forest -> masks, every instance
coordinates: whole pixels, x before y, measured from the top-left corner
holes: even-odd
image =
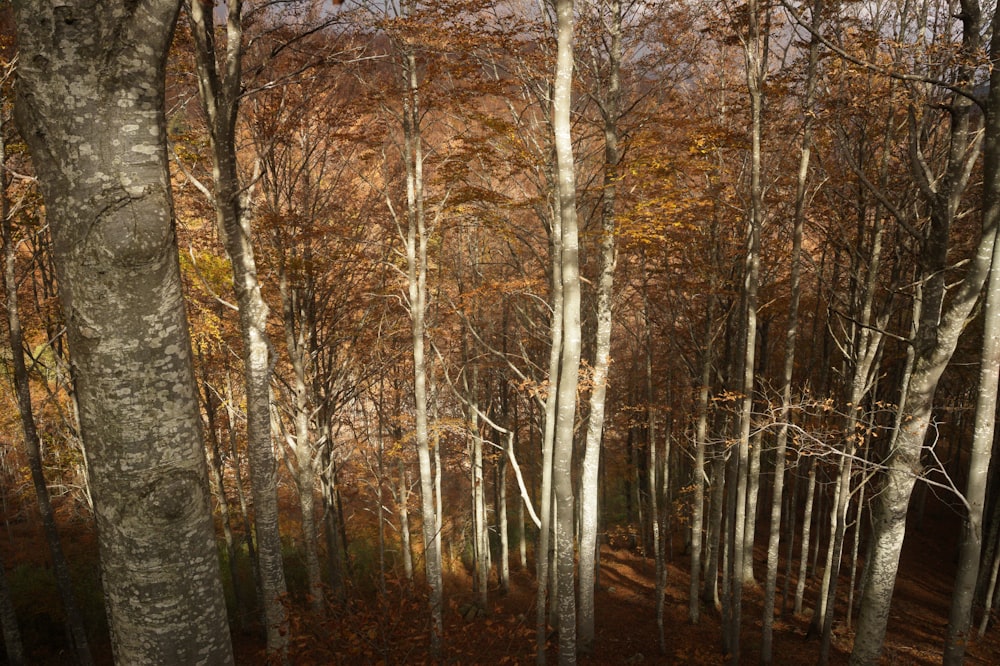
[[[1000,664],[1000,457],[994,462],[1000,350],[1000,114],[1000,12],[979,0],[486,0],[15,0],[0,3],[0,211],[4,326],[0,326],[0,619],[6,664],[404,664],[409,663]]]

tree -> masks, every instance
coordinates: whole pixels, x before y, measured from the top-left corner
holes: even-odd
[[[997,134],[995,100],[991,94],[985,106],[987,118],[984,142],[984,205],[981,231],[966,274],[949,301],[945,302],[945,272],[949,243],[949,230],[978,152],[978,140],[972,127],[971,101],[967,95],[955,95],[950,115],[950,146],[945,171],[947,177],[932,181],[916,135],[911,140],[911,156],[921,189],[931,205],[931,224],[921,253],[923,293],[916,325],[912,371],[902,394],[897,433],[886,463],[885,484],[878,495],[875,512],[875,531],[851,664],[873,664],[881,653],[906,525],[906,515],[912,490],[922,467],[921,454],[930,423],[934,397],[942,375],[952,357],[989,272],[996,227]],[[970,86],[974,78],[973,60],[980,47],[982,14],[976,1],[962,2],[962,66],[958,68],[958,85]],[[998,53],[997,38],[994,34],[990,48],[991,55]],[[990,82],[1000,86],[1000,77],[993,71]]]
[[[557,19],[557,49],[552,102],[552,125],[556,155],[556,172],[561,241],[554,249],[562,286],[562,335],[558,342],[560,351],[558,380],[554,375],[551,379],[557,393],[556,423],[553,448],[553,488],[556,512],[556,557],[558,576],[557,601],[559,628],[559,658],[562,665],[576,662],[575,539],[575,517],[572,472],[574,429],[577,407],[577,388],[582,346],[580,310],[579,238],[577,215],[575,168],[570,117],[574,59],[573,46],[574,0],[557,0],[555,4]]]
[[[618,123],[620,112],[620,74],[622,54],[622,6],[620,0],[609,0],[607,11],[609,44],[607,57],[608,75],[607,90],[598,103],[603,122],[605,164],[601,216],[600,263],[597,300],[597,327],[595,333],[592,389],[580,484],[580,543],[579,638],[581,651],[590,651],[594,638],[594,617],[595,565],[599,553],[597,549],[599,464],[603,434],[608,372],[610,364],[612,319],[611,305],[615,264],[615,206],[620,156]]]
[[[984,238],[993,235],[989,277],[986,283],[984,325],[980,367],[979,388],[975,414],[975,426],[969,461],[969,471],[965,499],[967,513],[964,522],[943,662],[949,665],[962,664],[972,618],[972,607],[983,547],[983,514],[995,427],[998,381],[1000,370],[1000,246],[997,236],[1000,213],[1000,95],[1000,78],[995,67],[991,71],[989,92],[986,99],[983,228]],[[995,11],[992,23],[993,35],[989,49],[990,61],[995,64],[1000,57],[1000,40],[996,33],[1000,25],[1000,12]],[[969,9],[978,9],[978,3],[972,2]]]
[[[237,169],[236,130],[242,82],[243,30],[242,1],[230,2],[226,9],[226,49],[221,55],[216,48],[214,14],[198,0],[187,4],[195,48],[199,90],[207,122],[213,159],[214,203],[219,231],[231,262],[234,288],[239,306],[240,333],[243,345],[244,377],[247,407],[247,443],[253,501],[258,570],[269,652],[284,662],[288,639],[287,612],[281,600],[286,592],[278,519],[277,478],[272,439],[270,387],[270,344],[266,330],[269,310],[261,294],[253,248],[247,192],[241,186]],[[320,586],[313,584],[310,591],[321,601]],[[318,566],[308,568],[311,576]]]
[[[187,321],[183,304],[166,154],[163,104],[166,55],[179,9],[177,0],[148,0],[140,3],[75,1],[57,4],[25,0],[13,3],[22,63],[17,91],[17,120],[31,150],[52,227],[54,257],[66,320],[98,529],[103,583],[115,658],[118,663],[233,663],[210,510],[210,498]]]

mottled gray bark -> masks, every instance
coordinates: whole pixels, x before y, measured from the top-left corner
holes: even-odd
[[[233,662],[210,509],[210,499],[187,322],[183,303],[165,144],[163,93],[165,58],[178,11],[178,0],[147,0],[143,2],[46,2],[22,0],[14,4],[21,60],[17,102],[18,121],[32,153],[52,230],[54,256],[70,346],[99,538],[103,585],[115,659],[122,664],[161,663],[229,664]]]

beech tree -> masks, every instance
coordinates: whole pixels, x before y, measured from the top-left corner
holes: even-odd
[[[229,2],[226,8],[226,44],[224,52],[216,47],[214,5],[196,1],[187,4],[195,50],[199,91],[208,126],[213,162],[213,199],[219,232],[232,265],[233,285],[239,307],[240,333],[243,345],[244,379],[247,407],[247,441],[259,577],[269,652],[284,662],[288,640],[287,612],[281,599],[287,593],[279,533],[276,464],[272,441],[270,386],[270,343],[267,331],[268,308],[261,294],[253,245],[247,192],[240,182],[237,160],[236,132],[243,79],[243,2]],[[318,584],[314,584],[312,592],[321,601]],[[308,567],[312,576],[318,567]]]
[[[17,121],[32,153],[52,229],[54,257],[68,333],[98,530],[103,584],[115,659],[120,663],[233,663],[210,510],[210,499],[187,322],[182,295],[166,152],[163,103],[166,55],[179,9],[178,0],[148,0],[138,3],[77,1],[57,4],[27,0],[13,3],[22,64],[17,91]]]

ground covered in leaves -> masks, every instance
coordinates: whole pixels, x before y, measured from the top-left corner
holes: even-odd
[[[580,657],[583,664],[722,664],[719,613],[705,609],[699,626],[687,621],[688,558],[677,549],[669,565],[664,620],[665,653],[659,647],[653,582],[654,562],[629,547],[614,547],[615,541],[603,547],[597,606],[597,638],[593,654]],[[305,602],[294,593],[294,576],[290,576],[292,619],[292,662],[298,666],[326,664],[428,664],[426,599],[418,589],[390,576],[383,596],[370,576],[352,588],[343,604],[331,604],[323,618],[308,614]],[[885,664],[939,664],[946,628],[959,518],[945,506],[929,506],[922,528],[911,527],[903,556],[883,658]],[[451,567],[446,580],[445,645],[447,664],[529,664],[535,662],[534,585],[532,573],[517,566],[515,554],[508,595],[491,588],[489,607],[476,609],[468,575],[460,565]],[[49,581],[44,542],[30,515],[7,521],[4,554],[21,624],[34,664],[66,664],[65,640],[60,627],[61,612],[53,584]],[[88,521],[66,506],[59,514],[98,664],[111,664],[96,572],[96,545]],[[775,664],[815,663],[819,652],[819,640],[807,636],[809,618],[788,616],[775,620]],[[748,590],[744,598],[743,663],[759,663],[761,590]],[[967,664],[1000,664],[1000,629],[995,628],[969,648]],[[234,643],[238,664],[265,664],[263,645],[257,632],[234,632]],[[836,624],[831,664],[846,664],[854,633],[841,622]],[[551,636],[548,649],[551,663],[555,663],[557,637]],[[765,552],[758,549],[758,572],[763,572]],[[806,594],[806,607],[812,604],[815,582]],[[842,603],[837,620],[845,615]]]

